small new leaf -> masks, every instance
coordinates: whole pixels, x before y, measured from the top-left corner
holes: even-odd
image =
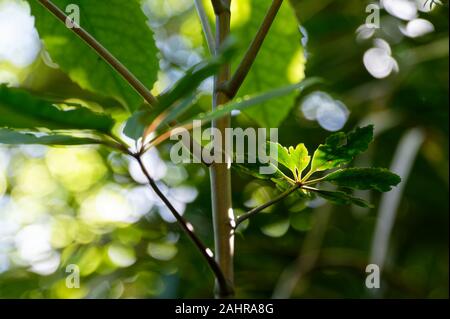
[[[277,161],[281,164],[290,170],[295,178],[296,182],[301,180],[301,175],[304,170],[309,164],[311,158],[310,157],[307,149],[303,143],[299,144],[294,148],[292,146],[288,148],[284,147],[278,143],[270,142],[271,154],[274,154],[276,151],[278,155]]]
[[[397,186],[401,181],[400,177],[386,169],[380,168],[350,168],[336,171],[326,176],[323,180],[330,182],[339,186],[359,189],[362,190],[368,190],[373,189],[382,192],[387,192],[391,190],[393,186]]]

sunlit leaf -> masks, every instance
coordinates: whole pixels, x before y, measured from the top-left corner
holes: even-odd
[[[299,24],[294,9],[288,1],[284,1],[267,37],[256,59],[253,67],[239,92],[238,97],[264,92],[273,88],[301,81],[304,77],[304,72],[306,61],[301,43],[302,36],[299,30]],[[278,127],[294,106],[296,96],[295,92],[291,92],[270,102],[261,102],[258,108],[250,109],[244,111],[249,117],[262,127]],[[241,42],[241,58],[257,32],[273,0],[249,0],[251,13],[246,20],[232,31]],[[241,59],[236,59],[235,69]],[[235,15],[242,14],[235,11]],[[239,1],[246,2],[246,0],[237,0]]]
[[[306,147],[303,143],[299,144],[294,148],[292,146],[288,148],[284,147],[278,143],[270,143],[270,147],[275,147],[276,149],[272,151],[278,152],[278,162],[287,168],[291,171],[296,180],[300,180],[302,172],[308,165],[310,161],[310,157],[308,151]],[[272,155],[275,152],[271,152]]]
[[[78,0],[59,0],[53,2],[64,10],[70,4],[78,5],[80,9],[80,25],[89,32],[136,76],[145,85],[150,89],[156,80],[159,66],[156,47],[152,32],[147,24],[147,20],[141,9],[139,1],[110,0],[106,1]],[[28,1],[32,9],[32,13],[36,18],[36,26],[46,49],[50,54],[52,58],[71,79],[77,83],[84,89],[106,96],[113,97],[131,111],[135,110],[143,103],[143,99],[134,90],[122,77],[69,29],[36,1]]]
[[[373,139],[373,126],[368,126],[363,128],[358,128],[352,132],[346,134],[342,132],[331,135],[326,141],[325,145],[320,145],[314,154],[311,169],[312,172],[328,170],[350,163],[354,157],[366,151],[370,143]]]

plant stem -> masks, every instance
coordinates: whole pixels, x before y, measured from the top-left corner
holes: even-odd
[[[150,186],[157,195],[164,203],[168,208],[176,219],[178,223],[194,244],[203,256],[207,262],[214,274],[217,280],[219,290],[223,294],[230,294],[232,289],[215,259],[213,254],[211,250],[205,246],[198,236],[194,233],[194,227],[186,220],[182,216],[174,207],[166,196],[162,192],[159,188],[154,180],[150,175],[143,162],[139,155],[134,155],[135,158],[138,162],[142,171],[146,177],[148,181]]]
[[[76,34],[88,45],[123,77],[149,104],[153,106],[157,104],[157,100],[142,82],[133,74],[100,43],[91,35],[79,25],[74,25],[74,27],[70,29]],[[65,24],[68,18],[63,11],[49,0],[38,0],[41,5],[43,6],[57,18]]]
[[[255,37],[245,55],[241,63],[234,74],[230,81],[226,84],[223,90],[229,98],[233,98],[237,94],[239,89],[243,83],[256,59],[256,58],[269,31],[282,4],[284,0],[273,0],[272,4],[267,13]]]
[[[303,183],[302,181],[303,185],[309,186],[307,185],[313,185],[318,183],[326,179],[326,176],[323,176],[323,177],[312,180],[306,180],[310,177],[306,176],[305,177],[303,180],[305,180]]]
[[[302,188],[306,190],[314,192],[318,192],[319,190],[319,189],[305,185],[303,185]]]
[[[258,207],[257,207],[242,215],[237,218],[235,224],[235,229],[243,222],[267,208],[279,202],[287,197],[295,191],[301,187],[302,186],[298,184],[293,187],[287,190],[278,196],[266,203]]]
[[[302,182],[305,182],[316,172],[311,170],[302,178]]]
[[[205,36],[208,47],[209,50],[212,55],[215,53],[215,47],[214,36],[210,25],[206,13],[202,0],[194,0],[194,1],[197,11]]]
[[[214,10],[215,14],[218,15],[219,15],[227,11],[230,12],[230,6],[231,0],[211,0]]]
[[[232,225],[234,218],[232,207],[231,184],[231,172],[223,160],[222,163],[213,163],[210,168],[212,201],[212,210],[214,227],[216,259],[227,281],[233,288],[234,282],[234,269],[233,265],[234,245],[234,229]],[[213,0],[216,16],[216,51],[226,39],[230,32],[230,28],[231,14],[229,8],[232,0],[216,1]],[[229,80],[231,71],[229,64],[225,64],[221,68],[218,74],[215,78],[215,82],[213,104],[213,110],[220,106],[229,102],[228,96],[219,91],[218,88]],[[225,138],[225,132],[226,128],[230,127],[231,119],[229,115],[211,123],[216,128],[222,133],[222,138]],[[229,298],[232,294],[216,289],[218,298]]]

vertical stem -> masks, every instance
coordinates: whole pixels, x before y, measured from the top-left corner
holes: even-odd
[[[224,159],[221,163],[214,163],[210,168],[213,218],[215,239],[215,243],[216,259],[230,287],[233,287],[234,277],[233,260],[234,248],[234,230],[232,224],[233,216],[231,192],[231,174]],[[223,6],[216,6],[216,51],[228,36],[230,32],[230,26],[231,14],[229,10],[231,0],[222,0]],[[213,101],[213,109],[228,102],[229,98],[217,89],[229,80],[231,72],[229,64],[225,64],[215,78],[215,85]],[[216,121],[212,125],[222,133],[222,145],[224,145],[225,129],[230,126],[231,118],[228,116]],[[231,296],[233,292],[227,291],[220,291],[220,289],[216,289],[218,298],[226,298]]]

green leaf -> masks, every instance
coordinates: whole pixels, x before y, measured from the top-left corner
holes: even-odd
[[[232,164],[232,168],[236,170],[236,171],[253,177],[258,179],[265,180],[271,180],[273,176],[271,175],[266,174],[262,174],[260,171],[260,166],[261,168],[262,164],[256,163],[250,163],[247,162],[243,163],[234,163]],[[273,164],[269,164],[267,165],[271,165]]]
[[[312,163],[311,172],[322,171],[339,167],[339,166],[348,164],[352,161],[354,157],[366,151],[370,143],[373,139],[373,126],[372,125],[362,128],[358,128],[348,134],[342,133],[342,132],[331,135],[326,141],[325,145],[320,145],[314,154]]]
[[[124,127],[123,132],[126,136],[134,140],[137,140],[142,137],[145,129],[149,122],[155,118],[155,115],[151,115],[153,113],[146,110],[141,110],[134,112],[131,116],[126,122]]]
[[[168,91],[159,97],[159,102],[155,109],[151,110],[141,110],[134,112],[125,124],[124,133],[129,137],[136,140],[142,137],[145,130],[153,121],[157,116],[158,113],[166,113],[155,129],[160,129],[165,125],[175,120],[186,112],[192,107],[197,96],[195,92],[202,82],[209,78],[217,73],[221,65],[230,59],[233,53],[233,46],[231,42],[224,48],[219,55],[198,64],[189,69],[181,79]]]
[[[288,1],[284,1],[249,74],[238,93],[238,97],[243,97],[250,94],[262,93],[273,88],[298,82],[304,78],[304,72],[306,61],[301,44],[302,35],[299,31],[299,24],[293,7]],[[241,56],[236,60],[235,69],[258,30],[273,0],[236,0],[243,3],[237,5],[237,11],[233,14],[239,15],[238,20],[246,20],[233,28],[233,33],[242,43]],[[278,127],[287,116],[295,104],[296,95],[294,91],[269,103],[261,102],[258,108],[250,109],[243,111],[247,115],[262,127]],[[247,4],[251,5],[248,15],[244,13]]]
[[[169,130],[162,132],[167,134],[169,131],[185,127],[190,128],[193,121],[202,121],[203,124],[219,119],[229,114],[233,111],[241,111],[245,110],[272,99],[283,96],[297,90],[302,90],[309,86],[318,82],[319,80],[315,78],[309,78],[297,84],[277,89],[261,95],[250,97],[225,104],[210,112],[198,114],[192,118],[186,120]]]
[[[336,171],[326,176],[323,180],[333,183],[339,186],[359,189],[364,190],[374,189],[383,192],[387,192],[391,190],[393,185],[394,186],[398,185],[401,181],[400,177],[386,169],[380,168],[350,168]]]
[[[289,151],[286,147],[284,147],[280,144],[279,143],[269,142],[270,152],[270,154],[276,154],[278,155],[277,162],[281,164],[292,171],[294,174],[294,170],[295,164],[291,158]]]
[[[17,145],[26,145],[30,144],[47,145],[61,146],[78,145],[99,144],[103,143],[101,141],[96,139],[90,138],[70,136],[66,135],[54,134],[37,134],[19,132],[7,129],[0,129],[0,144]]]
[[[272,180],[281,179],[289,181],[289,178],[277,167],[271,163],[261,164],[259,160],[246,154],[243,163],[238,163],[235,158],[233,162],[232,167],[238,171],[256,178],[264,180]],[[259,171],[261,167],[267,167],[269,166],[272,168],[274,172],[273,174],[263,174]]]
[[[335,204],[340,205],[351,205],[351,204],[366,208],[373,208],[373,205],[372,205],[364,200],[359,198],[354,197],[344,192],[338,191],[315,190],[314,193],[318,194],[321,197]]]
[[[304,170],[308,165],[310,161],[310,157],[308,151],[306,147],[303,143],[299,144],[295,148],[291,146],[292,147],[287,148],[277,143],[270,142],[270,148],[277,148],[271,151],[271,154],[277,152],[278,156],[278,162],[290,170],[297,181],[301,181],[301,175]]]
[[[291,146],[289,149],[290,154],[292,159],[293,160],[295,165],[295,169],[294,176],[296,176],[297,180],[301,180],[301,175],[305,168],[309,165],[311,158],[308,151],[306,147],[303,143],[297,145],[295,149]]]
[[[78,0],[59,0],[54,2],[64,11],[68,4],[78,5],[80,9],[80,25],[85,29],[115,56],[120,61],[145,85],[150,89],[156,80],[159,66],[156,47],[152,32],[146,23],[147,19],[141,9],[139,1],[110,0],[106,1]],[[28,1],[36,20],[36,26],[45,48],[50,54],[52,58],[69,77],[83,88],[95,93],[114,98],[131,111],[135,110],[143,103],[143,99],[134,90],[120,75],[69,29],[36,1]]]
[[[219,54],[211,58],[201,62],[189,69],[185,74],[170,90],[159,97],[159,107],[165,109],[173,105],[177,101],[190,95],[207,79],[215,75],[219,72],[221,66],[230,60],[234,54],[235,50],[235,46],[234,41],[230,40],[224,44],[219,53]]]
[[[162,118],[159,118],[159,114],[156,112],[160,109],[159,107],[154,111],[145,110],[141,110],[134,112],[130,118],[126,121],[125,126],[123,131],[125,135],[132,139],[137,140],[143,136],[144,132],[149,125],[154,122],[157,117],[160,121],[156,126],[155,131],[161,129],[166,125],[175,120],[186,112],[195,104],[196,97],[194,94],[175,104],[164,113]]]
[[[95,130],[106,133],[112,129],[114,122],[109,116],[100,113],[96,113],[86,108],[73,108],[65,111],[58,108],[48,101],[34,97],[25,90],[14,88],[9,88],[4,85],[0,85],[0,127],[6,127],[18,129],[34,129],[38,128],[57,129],[84,129]]]
[[[213,121],[223,117],[229,114],[233,111],[242,111],[247,110],[251,108],[266,102],[272,100],[288,95],[293,92],[298,91],[302,91],[306,88],[319,82],[318,78],[309,78],[297,84],[291,85],[277,89],[259,95],[247,97],[233,102],[228,103],[219,107],[215,110],[208,113],[201,114],[183,123],[184,124],[190,123],[194,120],[200,120],[204,122],[204,123]]]

